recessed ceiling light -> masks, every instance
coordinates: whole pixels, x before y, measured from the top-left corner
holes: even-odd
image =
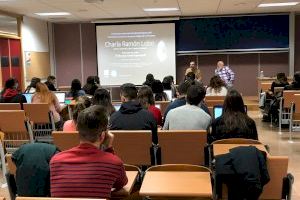
[[[143,10],[146,12],[156,12],[171,11],[178,11],[179,9],[175,7],[171,8],[144,8]]]
[[[72,15],[70,13],[66,12],[51,12],[47,13],[35,13],[36,15],[43,16],[61,16]]]
[[[258,7],[274,7],[289,6],[293,6],[298,4],[300,2],[284,2],[282,3],[263,3],[258,5]]]

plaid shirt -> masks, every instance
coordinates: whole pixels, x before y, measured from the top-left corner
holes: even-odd
[[[215,75],[217,75],[224,81],[227,86],[231,86],[233,85],[234,77],[235,74],[234,73],[229,67],[230,66],[225,66],[221,69],[216,69],[215,71]]]

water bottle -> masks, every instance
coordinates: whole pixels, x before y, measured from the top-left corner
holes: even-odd
[[[264,76],[264,72],[262,71],[260,71],[260,78],[263,78]]]

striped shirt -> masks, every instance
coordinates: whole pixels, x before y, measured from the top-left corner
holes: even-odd
[[[102,151],[90,144],[80,144],[80,145],[69,150],[59,153],[52,157],[50,164],[51,197],[73,197],[96,198],[110,198],[111,190],[113,187],[117,190],[122,188],[128,181],[122,161],[114,154]]]
[[[235,73],[228,67],[230,66],[225,66],[220,69],[216,69],[215,71],[215,75],[219,76],[225,83],[227,86],[231,87],[233,84]]]

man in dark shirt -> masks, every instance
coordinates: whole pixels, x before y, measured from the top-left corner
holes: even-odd
[[[121,94],[120,92],[122,104],[118,112],[113,113],[110,119],[110,129],[113,130],[152,130],[152,142],[156,144],[158,140],[157,137],[157,125],[154,117],[149,111],[145,110],[137,100],[137,89],[134,84],[126,83],[121,86]]]
[[[284,90],[300,90],[300,71],[298,71],[294,73],[294,79],[292,83],[291,84],[284,87]]]
[[[55,84],[55,80],[56,80],[55,76],[48,76],[47,81],[45,83],[50,91],[56,91],[56,89],[54,85]]]

